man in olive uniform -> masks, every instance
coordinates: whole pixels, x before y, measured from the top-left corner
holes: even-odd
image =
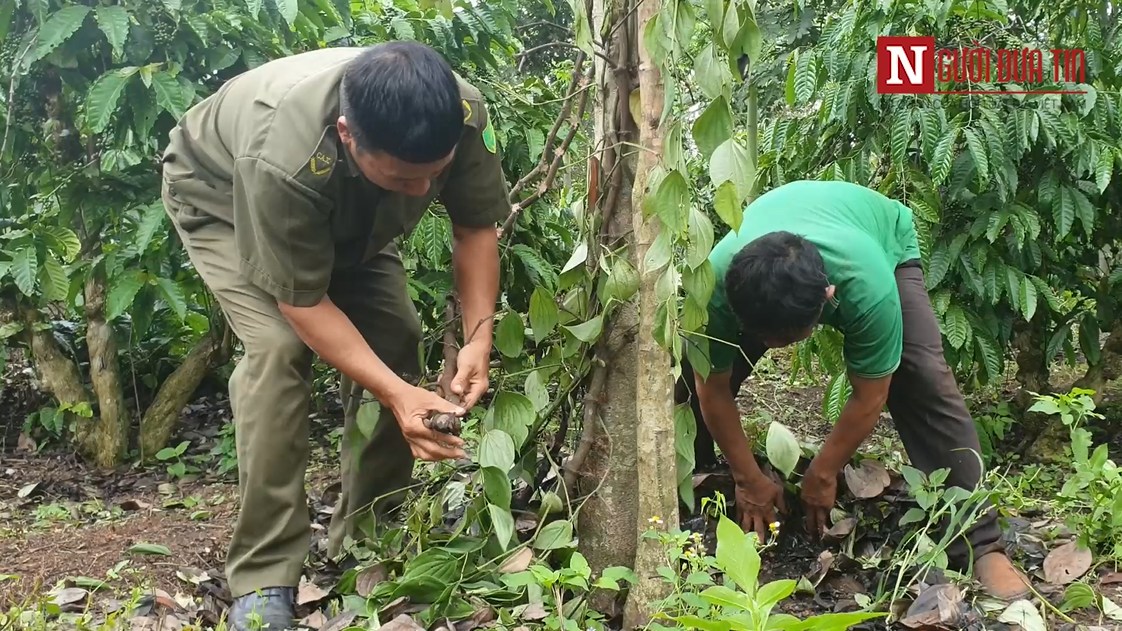
[[[433,460],[463,457],[462,440],[426,428],[424,419],[438,413],[465,414],[487,389],[492,315],[498,292],[497,223],[509,215],[508,192],[487,111],[480,92],[457,76],[438,53],[420,44],[397,42],[366,48],[330,48],[273,61],[238,76],[190,110],[173,131],[164,158],[163,201],[194,265],[218,301],[245,351],[229,382],[238,452],[241,508],[228,553],[227,574],[235,602],[229,617],[233,629],[245,629],[251,611],[274,630],[293,626],[294,594],[309,547],[310,525],[303,480],[308,456],[310,377],[313,352],[340,371],[346,428],[341,467],[344,487],[329,531],[330,553],[337,554],[346,535],[357,535],[355,521],[409,483],[414,459]],[[455,281],[463,309],[465,338],[451,390],[463,399],[459,407],[416,385],[419,374],[420,321],[406,291],[406,276],[393,240],[412,231],[431,203],[439,200],[453,223]],[[352,444],[357,408],[367,392],[381,404],[382,414],[369,441]]]
[[[869,188],[846,182],[798,181],[771,190],[746,208],[740,230],[729,233],[715,246],[709,258],[717,281],[708,308],[710,374],[706,378],[686,366],[676,392],[678,402],[690,400],[699,423],[696,447],[701,460],[712,459],[714,439],[726,457],[736,483],[736,498],[744,528],[763,537],[783,506],[783,489],[761,471],[742,428],[734,396],[767,349],[791,345],[808,338],[818,324],[830,324],[844,336],[844,357],[852,392],[833,430],[803,476],[801,494],[809,531],[817,536],[825,530],[836,499],[838,475],[873,429],[886,404],[914,466],[928,473],[940,468],[950,469],[946,484],[973,491],[982,479],[977,431],[944,356],[940,330],[926,290],[912,214],[908,207]],[[962,570],[970,568],[989,595],[1012,601],[1029,593],[1025,577],[1005,555],[996,511],[988,505],[972,528],[947,551],[952,563]]]

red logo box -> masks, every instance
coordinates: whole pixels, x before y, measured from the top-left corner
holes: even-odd
[[[877,51],[876,55],[877,67],[877,92],[884,94],[932,94],[935,90],[935,37],[905,36],[878,36],[877,41]]]

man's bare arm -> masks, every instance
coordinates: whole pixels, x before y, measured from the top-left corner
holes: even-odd
[[[871,433],[877,422],[887,399],[891,379],[891,375],[873,379],[862,378],[851,374],[849,378],[852,385],[852,392],[834,428],[826,440],[813,465],[814,474],[835,476],[853,456],[864,441]]]
[[[735,481],[742,486],[750,486],[763,475],[756,460],[749,442],[740,422],[740,414],[730,390],[731,372],[713,373],[704,381],[699,374],[695,376],[696,389],[705,425],[728,461]]]

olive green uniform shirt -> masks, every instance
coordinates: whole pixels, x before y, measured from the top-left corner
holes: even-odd
[[[844,355],[848,369],[861,378],[879,378],[895,372],[901,360],[903,345],[903,319],[895,275],[896,266],[921,257],[911,209],[869,188],[846,182],[809,180],[792,182],[771,190],[746,207],[739,232],[730,232],[714,248],[709,258],[717,280],[709,305],[706,334],[716,340],[710,342],[712,371],[721,373],[730,369],[737,352],[740,326],[725,293],[724,279],[735,255],[752,241],[771,232],[786,231],[803,237],[817,247],[823,259],[828,282],[836,287],[834,299],[825,305],[820,322],[837,328],[844,336]]]
[[[459,77],[466,125],[452,163],[432,183],[426,196],[414,197],[382,190],[363,176],[340,141],[335,124],[340,115],[340,87],[346,64],[363,50],[358,48],[329,48],[275,60],[233,78],[210,97],[193,107],[173,130],[164,158],[164,176],[171,195],[189,207],[190,213],[179,212],[178,220],[184,231],[215,221],[233,225],[239,268],[248,279],[281,302],[297,306],[315,306],[327,292],[333,270],[359,265],[385,248],[396,238],[412,231],[433,201],[440,201],[456,226],[490,227],[509,216],[508,190],[485,104],[479,91]]]

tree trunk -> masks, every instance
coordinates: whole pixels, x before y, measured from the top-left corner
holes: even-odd
[[[597,418],[586,417],[591,446],[579,472],[578,493],[589,496],[581,508],[578,524],[580,549],[596,573],[611,565],[634,567],[638,523],[635,502],[638,493],[636,469],[636,389],[638,312],[633,300],[618,307],[607,322],[595,355],[606,360],[606,366],[593,365],[593,383],[600,388]],[[634,64],[633,33],[633,20],[620,24],[628,15],[628,3],[620,2],[608,8],[604,0],[592,0],[591,21],[593,33],[612,33],[604,51],[616,69],[612,69],[602,57],[594,57],[594,78],[598,97],[594,113],[594,158],[589,164],[588,213],[597,212],[601,222],[599,243],[629,260],[637,268],[633,249],[627,246],[633,230],[631,191],[635,166],[635,151],[627,144],[635,141],[628,102]],[[615,592],[595,591],[590,604],[613,619],[622,614]]]
[[[661,229],[658,216],[644,217],[642,199],[646,193],[648,176],[661,160],[663,141],[660,124],[664,103],[664,88],[660,71],[645,46],[636,41],[639,55],[639,98],[638,142],[640,149],[632,198],[633,222],[636,229],[636,258],[639,262],[638,359],[636,399],[637,431],[637,503],[639,521],[635,568],[639,580],[629,595],[624,621],[625,628],[645,627],[653,614],[651,603],[667,595],[669,587],[658,575],[658,570],[664,563],[664,553],[659,542],[642,536],[649,526],[648,517],[659,517],[663,525],[677,525],[678,519],[677,468],[671,357],[655,338],[659,302],[656,285],[663,270],[647,268],[645,258]],[[637,33],[644,33],[646,25],[659,13],[660,3],[647,1],[637,4]]]
[[[157,452],[166,446],[181,415],[182,411],[201,382],[212,368],[227,361],[229,346],[220,331],[213,331],[197,342],[174,372],[163,382],[141,420],[138,441],[142,461],[152,460]]]
[[[111,327],[105,318],[106,283],[103,272],[99,268],[90,274],[85,287],[85,308],[87,323],[87,342],[90,358],[90,378],[99,403],[97,418],[86,441],[85,449],[100,468],[111,468],[120,463],[127,451],[129,419],[120,380],[117,344]]]
[[[1122,376],[1122,323],[1116,323],[1110,332],[1101,350],[1101,356],[1098,362],[1089,366],[1084,375],[1072,385],[1076,388],[1082,388],[1094,391],[1093,398],[1096,404],[1101,403],[1106,385]]]
[[[1013,344],[1017,366],[1016,378],[1021,389],[1015,400],[1019,407],[1026,408],[1032,404],[1029,392],[1047,393],[1050,388],[1050,372],[1044,349],[1046,345],[1045,333],[1042,326],[1039,322],[1024,323],[1020,322],[1014,327]]]

